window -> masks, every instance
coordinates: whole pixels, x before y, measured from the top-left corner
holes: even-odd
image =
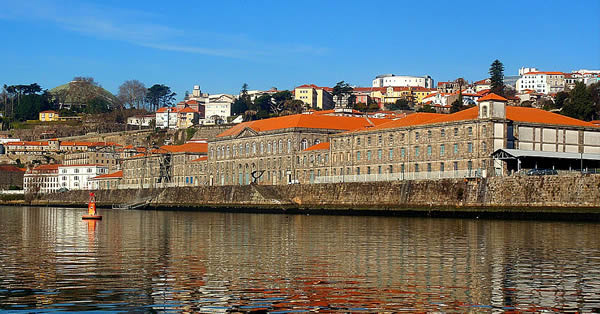
[[[371,143],[371,138],[369,135],[367,138],[367,145],[369,145],[370,147]]]
[[[393,150],[391,147],[389,150],[389,159],[392,160],[393,158]]]
[[[264,144],[262,141],[260,144],[260,154],[264,154]],[[227,155],[229,155],[229,147],[227,147]]]
[[[427,163],[427,172],[431,172],[432,170],[432,164],[431,163]]]
[[[378,174],[382,174],[382,166],[378,166]]]
[[[404,158],[405,156],[405,149],[403,146],[401,149],[401,157]]]
[[[405,171],[405,165],[403,164],[401,164],[401,173],[404,173]]]
[[[456,162],[453,162],[453,165],[454,171],[458,171],[458,162],[454,161]]]
[[[87,168],[87,172],[90,173],[92,172],[92,169],[91,168]]]
[[[415,156],[418,157],[419,155],[419,148],[417,145],[415,148]]]
[[[357,151],[356,156],[357,161],[360,161],[361,159],[361,152],[359,151]]]
[[[441,162],[440,165],[440,172],[444,172],[444,168],[445,166],[443,162]]]
[[[390,134],[389,137],[389,145],[392,145],[394,141],[394,137],[393,134]]]
[[[74,180],[79,180],[79,177],[78,176],[74,176]]]
[[[306,139],[302,139],[301,144],[301,149],[304,150],[308,148],[308,140]]]
[[[79,169],[77,167],[74,171],[74,173],[79,173]]]
[[[415,140],[419,140],[420,135],[419,132],[415,132]]]
[[[359,175],[360,175],[360,167],[357,167],[356,170],[356,174]]]
[[[383,141],[383,137],[382,135],[378,135],[378,145],[382,145]]]
[[[291,144],[291,139],[288,139],[287,144],[287,153],[291,153],[292,143]]]
[[[471,136],[473,135],[473,131],[472,127],[469,126],[467,130],[468,130],[468,135]]]
[[[367,150],[367,160],[371,160],[372,156],[370,149],[368,152]]]
[[[428,132],[428,138],[431,139],[432,137],[432,131],[430,130],[428,130],[427,134]]]
[[[472,161],[468,161],[467,164],[467,166],[469,173],[472,169]]]
[[[382,158],[382,151],[380,148],[378,151],[378,160],[381,160]]]
[[[443,156],[445,153],[445,144],[441,144],[440,147],[440,156]]]
[[[257,147],[255,142],[253,143],[252,144],[252,154],[254,154],[254,156],[257,152]]]
[[[371,174],[371,167],[367,167],[367,174]]]
[[[315,145],[319,144],[320,142],[320,140],[319,139],[315,139],[314,144]]]
[[[485,152],[487,151],[487,146],[486,142],[482,142],[482,151]]]
[[[360,145],[361,144],[361,140],[360,137],[357,137],[356,141],[357,145]]]
[[[454,128],[454,136],[458,136],[458,128]]]
[[[468,152],[471,153],[473,152],[473,145],[472,143],[468,143]]]
[[[419,164],[415,164],[415,172],[419,172]]]
[[[432,149],[431,145],[428,145],[427,148],[427,155],[430,156],[432,155]]]
[[[482,134],[483,136],[487,136],[487,128],[484,124],[484,126],[482,126]]]
[[[453,145],[454,149],[454,153],[457,154],[458,152],[458,144],[456,143]]]

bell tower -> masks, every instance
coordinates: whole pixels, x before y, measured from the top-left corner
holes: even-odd
[[[493,93],[491,93],[483,97],[478,100],[479,104],[479,112],[478,119],[506,119],[506,107],[507,99]]]

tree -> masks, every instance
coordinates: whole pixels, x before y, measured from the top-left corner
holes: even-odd
[[[260,115],[260,113],[267,113],[267,116],[271,109],[271,108],[274,104],[274,103],[271,96],[267,94],[263,94],[255,99],[253,104],[254,105],[250,107],[250,109],[257,111],[257,115]]]
[[[248,84],[244,83],[242,86],[240,93],[240,96],[236,99],[232,105],[232,113],[235,115],[243,114],[248,110],[249,110],[252,105],[252,103],[248,94]]]
[[[570,91],[568,99],[562,108],[562,114],[575,118],[588,121],[591,120],[595,112],[594,103],[593,105],[592,97],[589,92],[589,91],[583,82],[576,82],[575,87]]]
[[[404,98],[398,98],[395,103],[389,104],[387,106],[388,109],[391,110],[412,110],[410,102]]]
[[[435,108],[429,105],[424,105],[424,106],[418,109],[417,112],[434,113],[436,112]]]
[[[339,81],[334,87],[332,91],[332,96],[337,99],[336,104],[338,105],[342,105],[342,102],[345,96],[349,96],[353,92],[353,88],[347,83],[343,81]],[[346,103],[347,108],[348,107],[348,103]]]
[[[128,80],[119,86],[118,99],[124,104],[128,104],[130,108],[135,108],[139,109],[143,106],[146,96],[147,90],[144,84],[137,80]]]
[[[491,85],[491,92],[504,97],[504,88],[505,88],[503,80],[504,78],[504,66],[500,61],[496,59],[491,65],[489,70]]]
[[[458,112],[464,109],[463,107],[462,98],[461,100],[459,96],[451,105],[450,112],[451,113],[453,113]]]
[[[569,97],[569,93],[564,91],[560,91],[555,95],[554,102],[554,108],[560,109],[562,108]]]
[[[300,100],[294,99],[290,99],[285,101],[283,105],[284,109],[281,113],[281,115],[285,115],[302,113],[305,109],[306,106],[304,102]]]
[[[94,98],[98,96],[98,92],[97,89],[100,85],[91,77],[74,77],[72,81],[69,84],[68,93],[68,97],[72,103],[72,105],[83,107],[85,105]]]
[[[146,102],[150,105],[150,109],[154,111],[161,107],[165,107],[172,106],[175,100],[176,93],[172,92],[169,86],[161,84],[156,84],[147,89],[146,98]]]
[[[272,113],[276,114],[280,114],[285,108],[284,103],[287,101],[292,99],[292,95],[290,91],[284,90],[286,91],[280,91],[275,93],[271,96],[272,102],[271,108],[270,109]]]
[[[87,105],[84,109],[85,114],[86,113],[93,114],[104,113],[109,111],[109,107],[110,105],[108,101],[102,97],[98,96],[89,101]]]

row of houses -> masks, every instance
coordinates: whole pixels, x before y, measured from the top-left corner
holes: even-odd
[[[523,169],[546,167],[565,171],[598,166],[600,159],[600,128],[594,124],[538,109],[506,105],[508,100],[493,93],[477,99],[477,106],[453,114],[417,113],[404,116],[369,116],[340,111],[310,111],[299,114],[246,122],[235,125],[207,142],[192,142],[181,145],[165,146],[125,158],[119,171],[102,174],[91,179],[98,188],[125,188],[129,189],[210,185],[244,185],[253,183],[268,185],[368,181],[452,178],[468,178],[510,175]]]

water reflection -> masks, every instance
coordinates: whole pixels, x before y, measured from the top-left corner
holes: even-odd
[[[556,222],[496,221],[383,217],[304,216],[146,211],[102,211],[103,221],[81,221],[84,210],[53,208],[22,208],[0,207],[0,309],[97,310],[177,310],[210,312],[289,311],[309,310],[328,311],[412,311],[571,310],[592,311],[600,307],[600,224]]]

